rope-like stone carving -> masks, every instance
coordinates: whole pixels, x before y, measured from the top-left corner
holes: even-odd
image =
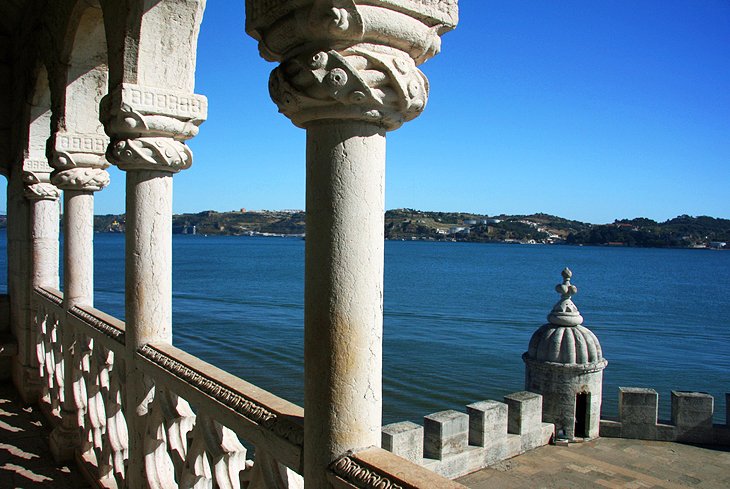
[[[188,146],[181,142],[170,138],[158,137],[156,138],[141,138],[118,141],[109,147],[108,156],[120,168],[126,170],[151,168],[175,172],[189,168],[192,163],[192,153]]]
[[[36,287],[34,290],[35,293],[58,307],[62,307],[63,303],[63,298],[55,295],[40,287]]]
[[[49,173],[38,173],[30,171],[23,171],[22,178],[25,185],[25,196],[30,200],[57,200],[60,196],[60,191],[57,187],[50,183]]]
[[[403,489],[403,487],[389,479],[386,474],[378,473],[372,469],[361,465],[350,456],[344,456],[331,464],[330,469],[336,475],[360,488],[367,489]]]
[[[100,168],[80,167],[74,167],[57,172],[52,177],[52,183],[56,185],[59,189],[68,190],[98,191],[109,185],[110,181],[109,173],[105,170]]]
[[[221,403],[269,430],[276,435],[295,445],[301,446],[303,442],[303,432],[302,428],[270,411],[265,407],[251,400],[193,369],[174,358],[159,351],[146,344],[138,350],[142,356]]]
[[[424,109],[427,102],[429,87],[427,77],[417,68],[413,59],[405,53],[395,48],[370,44],[362,44],[342,50],[320,51],[291,58],[272,72],[270,79],[270,94],[280,111],[301,128],[311,121],[323,119],[340,119],[361,120],[381,124],[388,129],[395,129],[404,123],[417,117]]]
[[[125,333],[111,324],[86,312],[77,307],[74,307],[69,310],[69,314],[83,321],[86,325],[99,332],[123,344],[125,343]]]

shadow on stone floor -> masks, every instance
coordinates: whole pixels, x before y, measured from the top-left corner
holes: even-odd
[[[53,460],[48,443],[50,431],[41,421],[41,415],[36,406],[24,406],[12,385],[3,382],[0,386],[0,489],[80,488],[88,488],[88,485],[75,466],[59,466]]]

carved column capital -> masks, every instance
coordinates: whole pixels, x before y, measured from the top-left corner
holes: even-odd
[[[109,173],[105,170],[100,168],[80,167],[75,167],[66,170],[55,172],[52,177],[52,183],[62,190],[74,190],[95,192],[105,188],[110,182]]]
[[[24,195],[30,200],[58,200],[60,193],[59,189],[54,185],[50,183],[50,177],[52,169],[45,160],[32,160],[28,159],[23,161],[23,166],[22,179],[25,186]]]
[[[109,174],[104,170],[110,166],[103,154],[110,140],[106,136],[99,134],[81,134],[65,132],[58,132],[51,136],[52,158],[51,165],[55,170],[51,175],[51,182],[59,188],[65,190],[99,191],[109,184]]]
[[[106,153],[108,159],[123,170],[139,170],[144,169],[159,170],[174,173],[190,167],[192,163],[192,153],[184,142],[198,134],[199,126],[207,117],[207,98],[200,95],[171,91],[131,84],[121,84],[102,100],[100,109],[101,117],[107,134],[112,138]]]
[[[391,130],[418,116],[424,110],[428,96],[428,80],[416,66],[440,52],[440,35],[455,27],[458,15],[457,0],[302,0],[284,3],[267,0],[247,0],[247,32],[259,41],[260,52],[265,59],[282,62],[272,73],[269,87],[272,98],[281,112],[292,120],[295,125],[305,127],[309,122],[326,119],[343,120],[358,120],[375,123]]]
[[[325,119],[348,120],[361,120],[379,124],[391,130],[418,116],[424,110],[428,96],[428,80],[406,53],[390,47],[360,44],[346,49],[325,51],[303,54],[287,60],[271,74],[269,87],[271,96],[281,112],[292,120],[296,126],[305,127],[308,122]]]

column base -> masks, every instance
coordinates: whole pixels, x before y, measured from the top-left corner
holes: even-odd
[[[49,442],[51,451],[54,459],[57,463],[61,463],[73,461],[77,450],[80,446],[80,437],[79,430],[76,424],[76,418],[75,413],[61,410],[61,424],[54,428],[51,433]]]
[[[24,404],[35,404],[39,402],[40,397],[42,390],[42,385],[39,372],[37,367],[24,366],[16,364],[13,359],[12,372],[13,382]]]

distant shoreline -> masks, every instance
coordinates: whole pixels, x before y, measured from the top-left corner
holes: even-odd
[[[622,219],[609,224],[591,224],[542,213],[527,215],[501,215],[491,216],[468,213],[424,211],[409,209],[395,209],[386,211],[384,222],[384,236],[386,240],[401,241],[432,241],[519,244],[542,244],[622,247],[700,249],[730,250],[730,219],[683,215],[660,223],[646,218]],[[172,234],[282,237],[305,238],[305,212],[300,210],[270,211],[250,211],[242,210],[227,212],[206,211],[194,214],[172,215]],[[94,219],[94,232],[124,233],[126,224],[125,215],[97,215]],[[0,215],[0,230],[6,226],[6,217]]]

